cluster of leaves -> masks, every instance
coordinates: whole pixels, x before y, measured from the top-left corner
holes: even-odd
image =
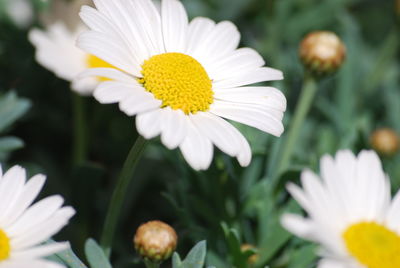
[[[207,255],[204,244],[197,245],[183,261],[176,254],[172,259],[172,268],[203,267],[203,263],[220,268],[241,267],[301,268],[314,267],[316,262],[315,245],[294,238],[281,227],[279,221],[283,212],[299,212],[300,208],[287,194],[284,187],[287,181],[297,181],[301,170],[306,167],[317,170],[319,157],[325,153],[333,154],[339,149],[347,148],[356,152],[370,147],[369,136],[374,129],[385,125],[400,133],[399,46],[398,26],[393,1],[355,0],[182,0],[191,17],[206,16],[218,21],[226,19],[234,21],[242,33],[242,45],[256,48],[264,56],[268,65],[283,70],[286,80],[273,84],[285,93],[288,100],[288,110],[285,116],[285,126],[290,127],[291,118],[302,86],[303,69],[297,57],[298,45],[305,34],[314,30],[330,30],[336,32],[347,46],[347,61],[336,75],[319,81],[319,90],[310,113],[302,128],[290,167],[281,174],[276,174],[276,162],[286,139],[285,135],[278,139],[242,125],[236,125],[250,141],[254,155],[251,165],[244,169],[239,167],[235,160],[217,152],[213,165],[205,172],[195,172],[188,167],[178,151],[168,151],[156,140],[152,141],[138,170],[122,215],[112,261],[114,267],[142,267],[140,259],[134,255],[131,239],[137,226],[144,221],[158,219],[168,222],[176,228],[180,238],[177,252],[186,252],[198,241],[207,240]],[[100,105],[90,98],[78,99],[83,103],[87,122],[86,126],[88,150],[87,161],[77,164],[73,160],[74,114],[77,97],[70,92],[69,85],[35,63],[33,49],[26,38],[27,30],[15,28],[9,20],[1,19],[0,27],[0,161],[15,164],[27,163],[32,173],[40,171],[48,174],[49,183],[44,194],[61,193],[79,212],[70,227],[58,238],[70,240],[79,257],[85,256],[92,268],[107,268],[111,266],[95,242],[86,238],[99,236],[110,195],[123,160],[137,135],[132,119],[125,116],[113,105]],[[394,190],[400,187],[400,154],[383,160],[384,168],[391,178]],[[86,267],[70,251],[55,257],[73,267]],[[29,108],[31,102],[33,106],[23,120],[16,122]],[[242,250],[242,244],[252,244],[254,249]],[[13,150],[22,148],[22,139],[27,143],[26,147],[10,155]],[[248,259],[255,254],[258,261],[249,264]],[[46,6],[35,4],[36,11],[45,10]],[[13,87],[21,98],[11,91]]]

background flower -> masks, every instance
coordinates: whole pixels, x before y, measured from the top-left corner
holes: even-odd
[[[63,266],[44,259],[45,257],[69,248],[69,243],[53,243],[45,245],[40,244],[46,241],[54,235],[63,227],[67,224],[69,220],[75,213],[73,207],[62,207],[63,202],[63,198],[57,195],[48,197],[34,204],[32,203],[43,187],[45,180],[44,175],[36,175],[26,182],[26,170],[18,166],[14,166],[3,174],[0,166],[0,267],[4,268],[21,267],[43,268],[44,267],[52,268],[63,267]]]

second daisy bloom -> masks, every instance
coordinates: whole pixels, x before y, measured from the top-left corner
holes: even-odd
[[[265,62],[257,52],[249,48],[237,49],[240,39],[240,35],[237,29],[231,22],[225,21],[217,24],[210,19],[199,17],[189,22],[183,5],[178,0],[163,0],[161,4],[161,14],[150,0],[95,0],[96,9],[84,6],[81,12],[82,19],[91,30],[81,35],[78,42],[79,47],[120,69],[102,68],[88,70],[85,75],[102,76],[113,80],[100,83],[94,92],[95,98],[102,103],[119,103],[120,109],[130,116],[136,115],[136,125],[139,133],[148,139],[161,135],[161,142],[170,149],[179,147],[187,162],[196,170],[207,169],[211,162],[213,153],[213,144],[229,155],[237,158],[242,167],[248,165],[251,159],[251,152],[249,144],[242,134],[225,119],[232,120],[254,127],[277,136],[281,135],[283,131],[282,119],[286,106],[286,99],[280,91],[272,87],[248,86],[263,81],[281,80],[283,76],[281,72],[264,66]]]

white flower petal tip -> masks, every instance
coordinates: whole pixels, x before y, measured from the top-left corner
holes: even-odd
[[[297,215],[284,215],[281,219],[282,225],[288,230],[298,236],[320,244],[325,256],[330,258],[322,260],[318,267],[372,267],[379,262],[379,267],[398,267],[400,263],[394,263],[393,258],[388,258],[382,252],[388,251],[398,255],[398,249],[379,243],[375,243],[373,238],[370,239],[366,236],[381,236],[396,243],[400,243],[400,200],[400,190],[391,201],[390,186],[390,181],[383,171],[381,162],[377,154],[373,151],[362,150],[356,157],[350,150],[342,150],[337,152],[334,158],[328,155],[322,157],[320,163],[321,177],[309,170],[304,170],[301,175],[301,187],[289,182],[287,186],[288,191],[293,197],[308,214],[307,219]],[[364,252],[370,252],[366,256]]]
[[[207,18],[198,17],[189,22],[187,14],[182,2],[175,0],[162,0],[159,11],[151,1],[95,0],[95,8],[83,7],[79,15],[90,30],[79,36],[77,45],[88,53],[106,61],[118,69],[97,68],[85,71],[79,77],[105,77],[112,81],[101,81],[92,94],[102,104],[118,103],[120,110],[129,116],[136,116],[136,125],[138,133],[147,139],[159,136],[163,145],[170,149],[180,149],[185,160],[196,170],[203,170],[208,168],[212,162],[214,146],[230,156],[236,158],[241,166],[249,166],[251,159],[251,149],[245,138],[227,121],[223,118],[251,126],[278,137],[285,131],[282,122],[283,114],[286,109],[286,97],[276,88],[249,86],[257,83],[283,79],[283,72],[269,67],[264,67],[265,61],[255,50],[248,48],[238,48],[240,41],[240,32],[232,22],[224,21],[217,23]],[[193,83],[181,82],[197,80]]]
[[[56,264],[43,259],[41,259],[57,252],[67,249],[70,245],[67,243],[55,243],[47,245],[40,245],[54,235],[67,224],[71,217],[75,214],[75,210],[71,207],[62,207],[64,200],[61,196],[57,195],[51,196],[41,200],[33,204],[44,184],[46,179],[44,175],[38,174],[26,181],[26,170],[19,166],[14,166],[3,174],[0,171],[0,236],[5,235],[8,239],[2,241],[4,246],[3,250],[8,250],[6,254],[8,258],[0,261],[0,266],[8,267],[8,263],[12,267],[45,267],[60,267]]]

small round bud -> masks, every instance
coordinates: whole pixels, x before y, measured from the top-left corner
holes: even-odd
[[[346,53],[346,48],[338,36],[334,33],[326,31],[317,31],[308,34],[301,43],[299,50],[299,55],[302,62],[306,67],[310,71],[316,74],[323,75],[331,73],[337,70],[341,66],[345,59]]]
[[[256,251],[257,249],[256,247],[250,244],[242,244],[241,247],[241,251],[243,252],[247,252],[245,251],[251,250]],[[248,259],[248,263],[251,265],[255,264],[257,261],[259,257],[259,255],[257,254],[252,254]]]
[[[371,136],[370,141],[373,148],[376,151],[381,155],[390,156],[394,154],[398,151],[400,146],[400,142],[399,137],[396,132],[389,128],[382,128],[374,131]]]
[[[161,262],[169,258],[176,248],[177,244],[177,235],[175,231],[172,227],[167,224],[160,221],[151,221],[141,225],[137,230],[134,238],[134,242],[135,248],[140,255],[145,259],[154,262]]]

